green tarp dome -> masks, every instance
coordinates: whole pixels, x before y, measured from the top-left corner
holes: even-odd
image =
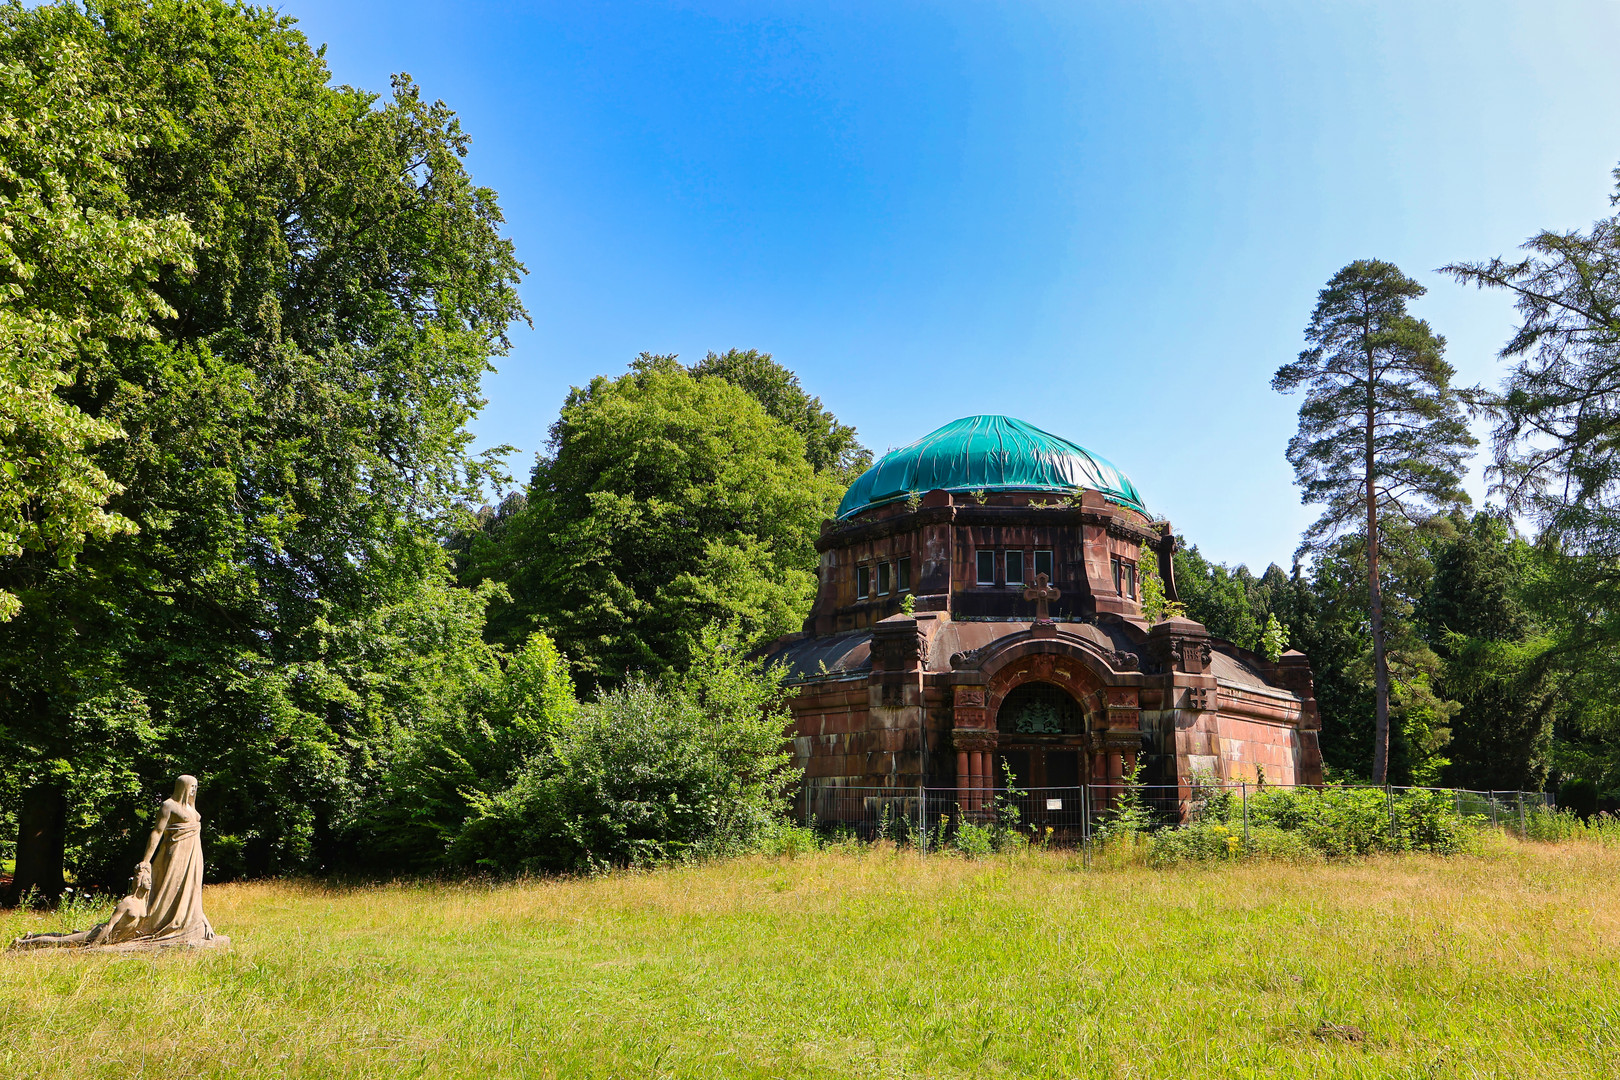
[[[951,492],[996,491],[1027,491],[1069,493],[1081,488],[1093,489],[1146,514],[1142,499],[1131,481],[1112,463],[1078,445],[1015,418],[998,415],[979,415],[952,421],[906,447],[889,452],[853,483],[840,504],[838,516],[842,520],[873,506],[938,489]]]

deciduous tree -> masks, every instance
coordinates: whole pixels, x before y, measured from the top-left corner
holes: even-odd
[[[855,428],[842,423],[821,404],[821,399],[805,392],[796,374],[774,361],[770,353],[732,349],[723,354],[710,353],[691,368],[693,375],[719,377],[741,388],[757,400],[773,418],[795,430],[804,441],[806,459],[817,472],[829,472],[846,487],[872,464],[872,453],[859,442]]]
[[[510,590],[513,602],[492,614],[492,631],[502,641],[517,641],[536,628],[554,637],[588,687],[614,686],[637,670],[654,675],[692,663],[702,628],[712,622],[736,624],[750,643],[798,630],[814,596],[816,556],[813,544],[821,521],[833,513],[842,488],[829,473],[812,471],[799,433],[772,417],[756,399],[724,378],[696,376],[672,357],[644,354],[618,379],[599,377],[570,394],[535,470],[523,508],[500,520],[498,533],[474,540],[466,580],[501,580]]]
[[[123,223],[186,221],[197,240],[194,267],[175,256],[149,282],[155,299],[132,311],[151,322],[156,336],[87,330],[104,349],[91,372],[61,392],[102,433],[124,434],[85,451],[106,479],[107,513],[134,523],[134,532],[90,535],[73,566],[44,551],[0,556],[0,587],[20,597],[23,610],[0,633],[0,789],[44,791],[67,806],[54,827],[24,835],[20,852],[58,852],[69,839],[82,877],[112,872],[124,857],[118,829],[138,829],[142,795],[187,770],[203,778],[215,871],[238,873],[323,865],[405,710],[374,707],[383,687],[399,686],[401,698],[454,692],[409,656],[454,673],[429,632],[454,610],[441,542],[491,469],[468,451],[481,377],[522,311],[515,289],[519,271],[493,193],[474,184],[462,164],[469,144],[453,113],[399,76],[388,98],[333,84],[324,62],[283,15],[220,0],[105,0],[89,6],[6,7],[0,26],[0,70],[51,73],[62,58],[82,55],[86,92],[126,140],[95,165],[98,203]],[[408,610],[418,619],[391,618],[393,656],[374,635],[381,613]],[[145,275],[156,266],[131,249],[107,254]]]

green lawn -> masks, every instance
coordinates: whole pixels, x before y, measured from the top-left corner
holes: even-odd
[[[690,869],[494,887],[433,884],[351,889],[282,883],[210,887],[206,900],[215,926],[235,939],[233,952],[134,956],[27,954],[0,957],[0,1076],[134,1076],[983,1077],[1620,1077],[1620,852],[1591,844],[1525,845],[1503,841],[1490,856],[1385,858],[1331,865],[1252,864],[1180,869],[1081,869],[1072,856],[1038,853],[973,862],[878,851],[739,860]],[[43,915],[0,916],[7,935],[55,923]]]

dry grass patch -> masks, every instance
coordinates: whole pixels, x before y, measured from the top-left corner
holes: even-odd
[[[126,1076],[152,1072],[209,1076],[907,1077],[1151,1077],[1620,1076],[1620,906],[1615,890],[1620,854],[1597,845],[1504,845],[1487,858],[1404,857],[1308,866],[1250,863],[1207,868],[1083,870],[1072,855],[1038,853],[974,862],[880,851],[761,859],[594,879],[501,885],[418,883],[347,889],[292,882],[213,887],[206,894],[212,919],[237,944],[233,953],[105,957],[22,954],[0,963],[0,1066],[8,1076]],[[0,920],[0,933],[42,928],[51,917],[15,913]]]

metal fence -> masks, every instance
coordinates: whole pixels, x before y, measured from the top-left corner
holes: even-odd
[[[923,849],[952,843],[961,827],[1013,829],[1053,846],[1084,846],[1131,813],[1137,820],[1132,823],[1149,831],[1199,820],[1215,800],[1227,799],[1226,813],[1248,825],[1250,800],[1266,792],[1285,790],[1376,793],[1386,806],[1392,835],[1400,829],[1399,807],[1409,793],[1428,792],[1448,803],[1458,820],[1526,835],[1528,815],[1554,806],[1551,793],[1395,786],[1338,785],[1304,788],[1236,782],[1204,782],[1187,786],[1165,785],[1087,784],[1076,787],[1025,788],[855,787],[806,781],[793,802],[797,821],[825,834],[871,841],[887,839]]]

